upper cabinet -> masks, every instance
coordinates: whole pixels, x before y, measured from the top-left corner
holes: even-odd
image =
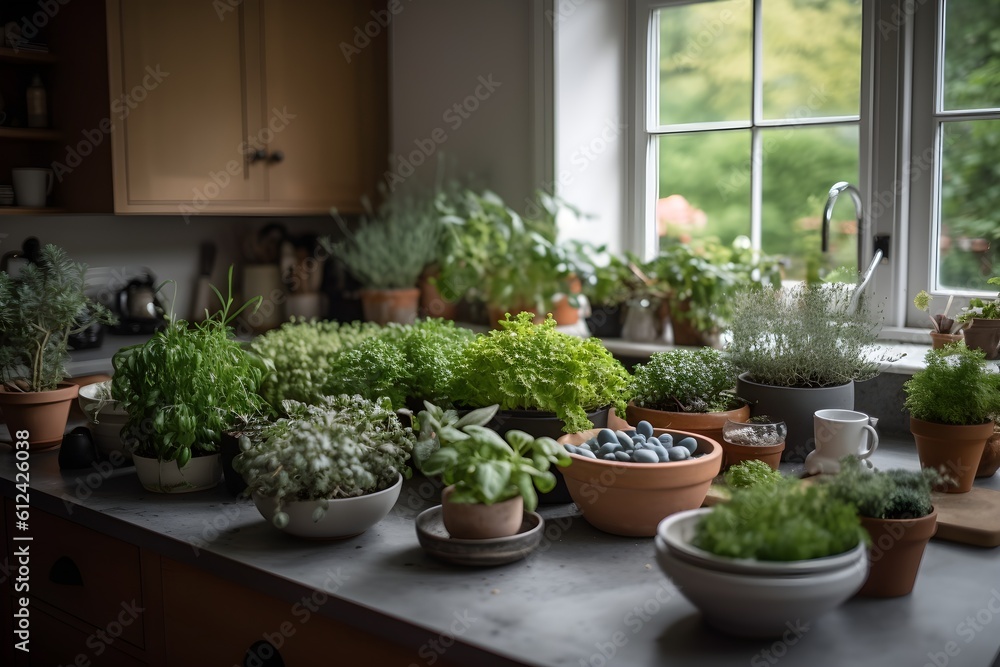
[[[374,19],[381,4],[373,0],[338,1],[324,0],[172,0],[168,3],[143,0],[109,0],[108,5],[108,49],[111,116],[118,126],[112,134],[114,208],[117,213],[222,214],[296,214],[327,213],[332,205],[345,212],[359,211],[362,195],[373,195],[388,153],[387,33]],[[369,22],[379,27],[375,38],[363,33]]]

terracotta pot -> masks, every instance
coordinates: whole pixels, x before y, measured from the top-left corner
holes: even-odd
[[[446,529],[452,538],[463,539],[487,539],[513,536],[520,530],[524,514],[523,498],[519,496],[491,505],[475,503],[453,503],[449,499],[455,488],[453,485],[445,488],[442,493],[442,519]]]
[[[508,311],[513,317],[522,312],[529,312],[533,314],[532,321],[537,324],[543,323],[548,312],[538,313],[538,308],[521,305],[510,308],[503,308],[492,305],[488,307],[490,321],[494,328],[498,328],[496,323],[504,318]],[[572,325],[579,322],[579,310],[571,306],[566,296],[557,296],[554,301],[551,313],[558,326]]]
[[[871,597],[897,597],[909,594],[912,590],[926,544],[937,531],[937,513],[934,509],[929,515],[913,519],[876,519],[868,517],[860,517],[862,526],[867,530],[873,541],[869,549],[870,570],[867,579],[857,595]]]
[[[61,382],[55,390],[39,392],[16,392],[0,388],[0,408],[13,441],[27,440],[30,452],[42,451],[58,447],[63,437],[71,406],[78,396],[79,385],[69,382]],[[18,437],[18,432],[27,432],[27,438]]]
[[[759,460],[765,463],[774,470],[778,470],[782,453],[786,447],[784,442],[774,445],[765,446],[745,445],[730,443],[723,439],[719,441],[723,451],[723,470],[747,460]]]
[[[921,467],[932,467],[943,471],[957,482],[957,486],[949,485],[938,490],[952,493],[964,493],[970,491],[984,451],[986,442],[993,434],[995,424],[991,421],[977,425],[948,425],[920,420],[910,416],[910,430],[914,437]]]
[[[1000,320],[990,319],[974,318],[971,325],[964,330],[965,342],[969,348],[984,350],[987,359],[997,359],[1000,355]]]
[[[416,288],[386,290],[362,289],[361,293],[362,306],[365,320],[383,325],[392,322],[403,324],[412,324],[417,316],[420,290]]]
[[[657,526],[662,519],[674,513],[699,507],[704,502],[713,479],[721,470],[722,449],[719,443],[699,434],[675,430],[654,429],[654,436],[670,432],[676,441],[689,436],[694,437],[698,443],[696,454],[706,454],[697,458],[661,463],[630,463],[593,459],[570,453],[572,464],[562,470],[573,499],[586,520],[600,530],[622,536],[648,537],[656,535]],[[598,433],[597,429],[562,436],[558,441],[564,444],[580,444]]]
[[[418,286],[420,290],[419,312],[422,317],[431,317],[455,320],[457,315],[458,306],[456,302],[447,301],[436,284],[431,279],[439,279],[440,271],[436,267],[427,270],[422,274]]]
[[[686,299],[678,303],[672,304],[672,308],[668,309],[667,315],[670,319],[673,335],[673,344],[680,346],[691,346],[696,347],[715,346],[718,341],[718,330],[706,332],[695,327],[685,315],[690,312],[691,305],[690,300]]]
[[[929,334],[932,341],[932,349],[942,349],[948,344],[960,341],[964,338],[961,333],[951,334],[942,333],[931,331]]]
[[[987,441],[986,445],[977,470],[976,477],[992,477],[1000,467],[1000,433],[995,432]]]
[[[723,442],[723,427],[727,421],[746,422],[750,417],[750,407],[745,405],[737,409],[722,412],[700,413],[673,412],[643,408],[629,401],[626,412],[626,418],[629,424],[634,425],[643,420],[648,422],[655,428],[672,429],[696,433],[721,443]]]

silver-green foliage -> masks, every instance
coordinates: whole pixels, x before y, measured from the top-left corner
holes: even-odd
[[[956,425],[970,425],[981,424],[1000,413],[1000,374],[985,365],[985,353],[981,350],[968,348],[963,341],[942,348],[928,351],[925,357],[925,367],[915,373],[903,386],[906,396],[904,405],[913,417],[925,421]]]
[[[379,210],[377,215],[363,218],[360,225],[343,240],[335,243],[328,237],[319,240],[325,249],[343,262],[352,275],[368,289],[401,289],[414,287],[425,267],[437,258],[442,230],[442,223],[432,201],[398,196],[387,201]]]
[[[55,389],[65,376],[65,363],[68,359],[68,336],[88,328],[93,322],[111,323],[114,318],[106,308],[89,300],[84,293],[85,265],[71,261],[63,249],[49,243],[42,249],[40,262],[28,264],[15,280],[5,272],[0,272],[0,383],[12,390],[37,392]]]
[[[282,406],[288,417],[269,422],[251,423],[240,443],[242,451],[234,460],[234,467],[248,483],[248,492],[274,497],[279,511],[274,516],[274,524],[281,529],[289,518],[280,509],[285,502],[350,498],[385,490],[395,484],[400,473],[407,478],[412,474],[406,463],[415,442],[414,431],[401,425],[388,400],[370,401],[359,396],[325,396],[316,406],[288,400]],[[314,519],[322,518],[322,510]]]
[[[727,357],[717,350],[707,347],[695,350],[679,349],[654,353],[647,363],[635,366],[631,390],[634,402],[644,408],[677,412],[706,412],[723,411],[730,408],[734,400],[732,393],[736,380],[735,369]]]
[[[823,387],[870,379],[879,374],[881,362],[894,360],[876,343],[882,320],[875,315],[867,299],[860,299],[855,309],[850,305],[854,285],[836,284],[801,284],[776,290],[767,289],[742,291],[733,297],[732,337],[726,351],[738,372],[747,372],[751,380],[765,385],[796,387]]]

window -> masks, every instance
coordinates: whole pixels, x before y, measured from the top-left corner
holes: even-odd
[[[875,234],[890,237],[890,257],[876,272],[876,291],[889,300],[887,326],[926,328],[926,316],[911,305],[913,294],[924,288],[936,295],[987,293],[985,280],[996,273],[1000,240],[1000,41],[992,36],[1000,22],[1000,0],[633,0],[634,102],[632,249],[651,256],[662,239],[713,236],[725,243],[744,234],[757,249],[791,257],[790,279],[803,278],[810,269],[856,265],[857,238],[850,198],[841,197],[834,212],[830,254],[820,256],[819,226],[827,190],[837,180],[858,185],[870,223],[863,257],[872,257]]]

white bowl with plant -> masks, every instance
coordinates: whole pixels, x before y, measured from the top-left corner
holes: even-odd
[[[123,444],[121,433],[128,419],[128,414],[120,402],[113,399],[111,395],[111,380],[83,385],[79,390],[78,403],[87,418],[94,443],[104,456],[110,456],[112,452],[118,452],[129,460],[133,459],[131,453]]]
[[[387,399],[371,401],[358,396],[326,396],[315,406],[288,400],[281,406],[288,416],[271,422],[259,420],[251,423],[241,439],[241,453],[234,461],[234,469],[242,474],[248,485],[247,490],[261,514],[278,529],[299,537],[339,539],[362,533],[387,515],[398,497],[403,478],[412,474],[406,463],[416,440],[412,430],[402,426]]]

